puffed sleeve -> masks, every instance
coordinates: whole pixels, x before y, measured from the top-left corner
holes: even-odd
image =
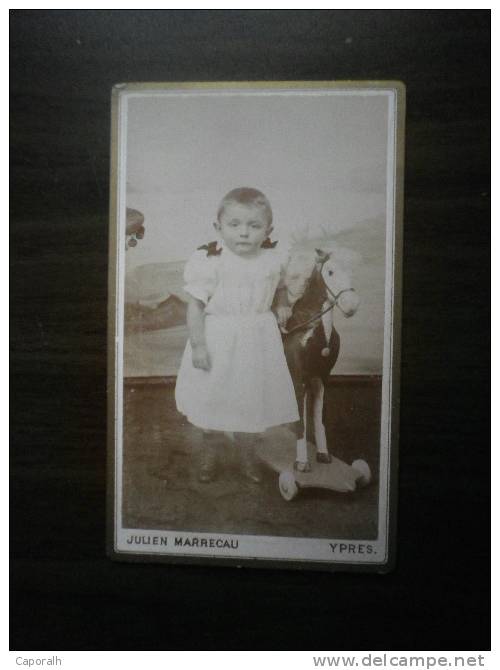
[[[207,256],[206,251],[197,249],[187,261],[184,271],[184,290],[193,297],[207,304],[215,290],[217,279],[217,256]]]

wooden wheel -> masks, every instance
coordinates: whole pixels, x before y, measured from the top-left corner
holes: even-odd
[[[367,486],[371,481],[372,477],[370,468],[368,464],[365,460],[359,459],[352,462],[352,468],[359,472],[360,476],[357,482],[362,486]]]
[[[294,475],[290,470],[285,470],[280,474],[279,479],[279,489],[282,496],[286,501],[291,501],[297,496],[298,492],[298,488],[295,479]]]

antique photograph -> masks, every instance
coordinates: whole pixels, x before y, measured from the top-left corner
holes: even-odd
[[[109,301],[109,554],[117,560],[154,560],[327,569],[390,570],[396,548],[394,530],[396,509],[404,126],[404,84],[383,82],[263,82],[119,84],[113,89]]]

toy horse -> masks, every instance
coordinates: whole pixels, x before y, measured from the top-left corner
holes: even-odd
[[[292,314],[283,333],[285,353],[295,390],[301,420],[294,425],[297,441],[295,469],[300,472],[309,472],[311,468],[307,453],[307,434],[306,430],[308,395],[311,401],[316,449],[316,460],[320,463],[330,463],[332,458],[328,451],[326,436],[323,420],[324,388],[339,355],[340,337],[334,326],[334,312],[336,307],[345,317],[352,317],[359,305],[359,297],[352,287],[348,273],[333,259],[332,254],[316,249],[315,255],[305,252],[291,257],[285,279],[289,300],[293,307]]]

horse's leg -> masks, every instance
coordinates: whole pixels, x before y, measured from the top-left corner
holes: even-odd
[[[311,469],[307,454],[307,440],[306,421],[307,414],[306,407],[307,401],[305,384],[298,382],[293,384],[294,386],[300,419],[292,425],[296,438],[296,458],[294,466],[296,470],[303,472],[307,472]]]
[[[299,420],[292,424],[292,427],[296,437],[296,458],[294,468],[300,471],[310,471],[310,464],[307,457],[307,434],[305,430],[306,406],[306,385],[304,379],[304,361],[303,348],[301,344],[302,333],[294,333],[284,339],[284,346],[285,354],[294,389],[298,410]]]
[[[296,454],[295,468],[299,471],[304,472],[310,471],[311,467],[308,459],[307,448],[307,393],[303,391],[300,405],[301,425],[301,430],[299,435],[297,435]]]
[[[311,389],[313,396],[313,417],[314,433],[317,451],[316,457],[318,462],[323,463],[327,463],[331,462],[331,457],[328,451],[327,441],[325,429],[323,422],[324,390],[324,385],[322,380],[318,377],[314,377],[311,381]]]

